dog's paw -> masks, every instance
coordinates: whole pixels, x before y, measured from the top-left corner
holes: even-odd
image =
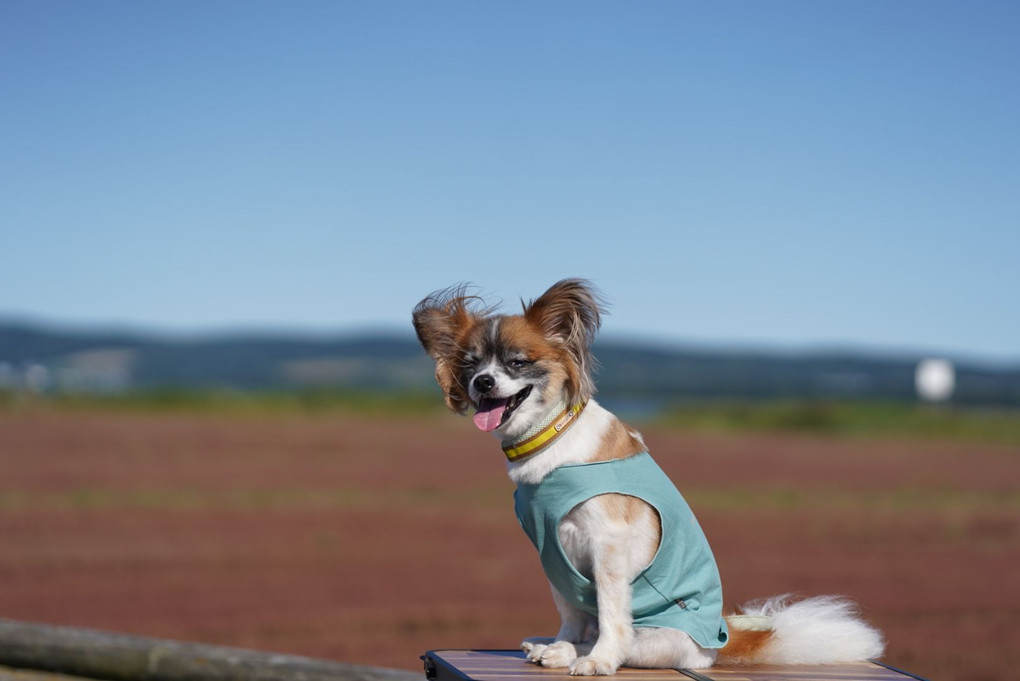
[[[604,659],[592,656],[584,656],[576,659],[570,666],[570,674],[574,676],[605,676],[615,674],[617,666]]]
[[[548,646],[555,639],[547,637],[531,637],[522,641],[520,648],[525,653],[528,660],[535,663],[540,663],[541,655]]]
[[[525,653],[528,661],[533,663],[540,664],[542,654],[548,646],[544,644],[530,643],[524,643],[521,647]]]
[[[566,641],[557,641],[546,646],[537,657],[535,661],[543,667],[552,668],[562,668],[570,666],[577,658],[578,654],[575,645]]]

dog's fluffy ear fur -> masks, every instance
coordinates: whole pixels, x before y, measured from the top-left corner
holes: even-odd
[[[565,279],[556,283],[537,299],[524,305],[524,316],[527,321],[541,329],[549,342],[565,351],[572,361],[564,363],[569,373],[568,385],[571,401],[586,401],[594,392],[593,372],[596,366],[590,348],[601,323],[601,318],[605,311],[605,302],[591,283],[582,279]]]
[[[426,351],[436,362],[435,378],[443,392],[446,404],[453,412],[465,414],[470,403],[466,388],[460,384],[459,375],[456,365],[461,340],[471,328],[485,313],[471,310],[472,304],[480,301],[479,297],[467,294],[467,285],[460,285],[435,292],[421,301],[413,310],[413,324],[420,343]]]

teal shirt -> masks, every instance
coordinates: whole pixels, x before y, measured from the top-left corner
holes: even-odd
[[[539,552],[545,573],[558,592],[577,608],[597,617],[597,601],[594,583],[579,573],[569,561],[559,541],[558,528],[563,517],[578,504],[600,494],[615,493],[641,498],[658,512],[662,525],[662,540],[653,562],[632,581],[634,627],[664,627],[685,631],[703,648],[722,648],[728,639],[727,628],[722,616],[722,592],[719,572],[707,540],[691,510],[672,482],[646,452],[628,458],[596,463],[563,466],[556,469],[538,484],[519,484],[515,494],[515,512],[522,527]]]

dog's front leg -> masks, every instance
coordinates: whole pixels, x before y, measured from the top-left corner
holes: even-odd
[[[585,654],[591,647],[574,645],[583,643],[589,626],[590,615],[573,607],[555,588],[551,588],[553,600],[561,619],[561,627],[555,638],[530,638],[523,641],[521,647],[529,660],[541,666],[555,668],[566,667],[576,660],[579,654]]]
[[[574,661],[570,666],[570,674],[584,676],[614,674],[627,655],[634,637],[632,613],[632,595],[625,535],[608,532],[606,537],[595,547],[593,555],[593,571],[595,580],[598,611],[599,636],[589,654]]]

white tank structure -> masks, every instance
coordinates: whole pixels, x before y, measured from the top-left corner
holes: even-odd
[[[952,396],[956,386],[956,375],[955,368],[952,362],[946,359],[929,358],[923,360],[918,363],[915,374],[915,386],[918,396],[926,402],[940,403],[948,401]]]

